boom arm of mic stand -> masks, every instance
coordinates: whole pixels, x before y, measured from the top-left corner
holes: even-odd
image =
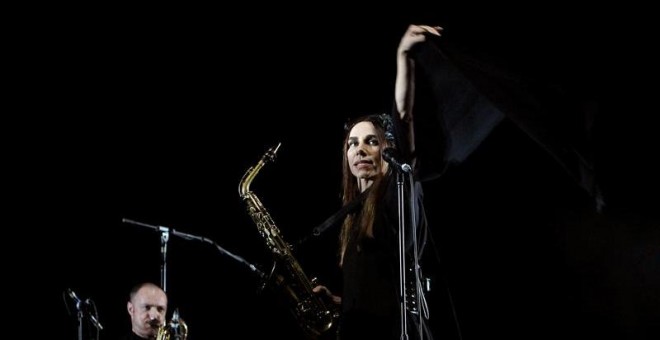
[[[241,263],[247,266],[250,270],[256,274],[261,278],[264,278],[266,275],[260,270],[258,268],[241,257],[234,254],[226,250],[212,240],[208,238],[200,236],[190,234],[178,231],[174,229],[169,228],[160,226],[156,226],[132,220],[124,218],[123,217],[122,222],[132,224],[138,225],[154,229],[159,231],[168,230],[171,234],[182,238],[188,240],[195,240],[213,245],[223,254],[228,256]]]
[[[187,240],[195,240],[213,245],[223,254],[232,258],[240,263],[245,265],[256,274],[261,278],[265,277],[265,274],[255,266],[247,261],[241,257],[230,252],[223,248],[214,241],[208,238],[194,235],[178,231],[173,229],[172,234],[180,237]]]

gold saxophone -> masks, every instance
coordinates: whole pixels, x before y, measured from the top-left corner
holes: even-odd
[[[178,309],[175,309],[172,318],[169,323],[159,326],[156,340],[186,340],[188,335],[188,327],[182,318],[179,317]]]
[[[269,161],[273,161],[281,143],[269,149],[255,166],[249,168],[241,180],[239,186],[240,197],[247,203],[248,212],[255,224],[267,247],[276,259],[270,274],[269,281],[271,280],[284,291],[285,295],[292,306],[292,313],[303,330],[310,338],[316,338],[332,328],[336,314],[331,312],[324,302],[317,294],[312,291],[315,284],[306,276],[297,260],[292,255],[290,245],[284,241],[277,226],[256,195],[249,190],[250,185],[263,166]],[[279,271],[275,270],[279,263]]]

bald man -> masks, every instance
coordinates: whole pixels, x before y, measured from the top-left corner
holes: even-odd
[[[130,298],[127,304],[127,311],[131,318],[132,328],[132,332],[122,339],[128,340],[155,339],[158,331],[158,327],[166,323],[165,316],[166,318],[168,299],[165,293],[158,285],[148,282],[136,285],[130,292]]]

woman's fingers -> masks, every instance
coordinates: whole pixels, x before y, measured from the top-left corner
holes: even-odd
[[[420,32],[421,33],[429,33],[435,35],[440,36],[443,30],[444,29],[440,26],[418,25],[416,25],[424,31]]]

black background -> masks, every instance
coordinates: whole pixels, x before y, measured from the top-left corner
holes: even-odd
[[[372,8],[275,6],[120,8],[40,8],[29,11],[14,53],[18,63],[16,120],[6,127],[20,132],[9,145],[18,166],[7,186],[17,189],[10,208],[18,235],[20,253],[6,256],[9,281],[18,285],[9,298],[37,297],[37,301],[20,304],[36,315],[25,318],[60,338],[76,338],[76,316],[68,314],[62,293],[68,288],[95,301],[104,330],[100,338],[112,338],[131,329],[126,307],[128,290],[138,281],[160,281],[160,234],[154,230],[121,222],[123,217],[210,238],[228,251],[268,270],[269,258],[238,194],[239,179],[273,144],[283,143],[276,162],[264,168],[252,186],[290,242],[301,239],[338,208],[343,121],[361,114],[388,111],[391,105],[397,42],[409,22],[445,26],[444,38],[495,64],[550,83],[556,83],[602,106],[597,127],[598,174],[611,205],[600,215],[584,209],[585,195],[540,146],[507,120],[465,161],[425,187],[433,237],[425,268],[434,283],[431,299],[431,324],[439,339],[465,339],[506,338],[651,338],[658,335],[660,258],[651,161],[655,153],[645,113],[652,114],[648,92],[636,78],[652,69],[643,50],[645,22],[637,10],[635,27],[614,24],[629,14],[598,8],[579,10],[557,3],[511,8],[501,5],[434,3]],[[172,236],[168,244],[167,288],[171,310],[177,307],[191,329],[190,339],[298,336],[284,306],[258,291],[259,282],[248,268],[209,245]],[[295,250],[308,274],[336,286],[335,229]]]

